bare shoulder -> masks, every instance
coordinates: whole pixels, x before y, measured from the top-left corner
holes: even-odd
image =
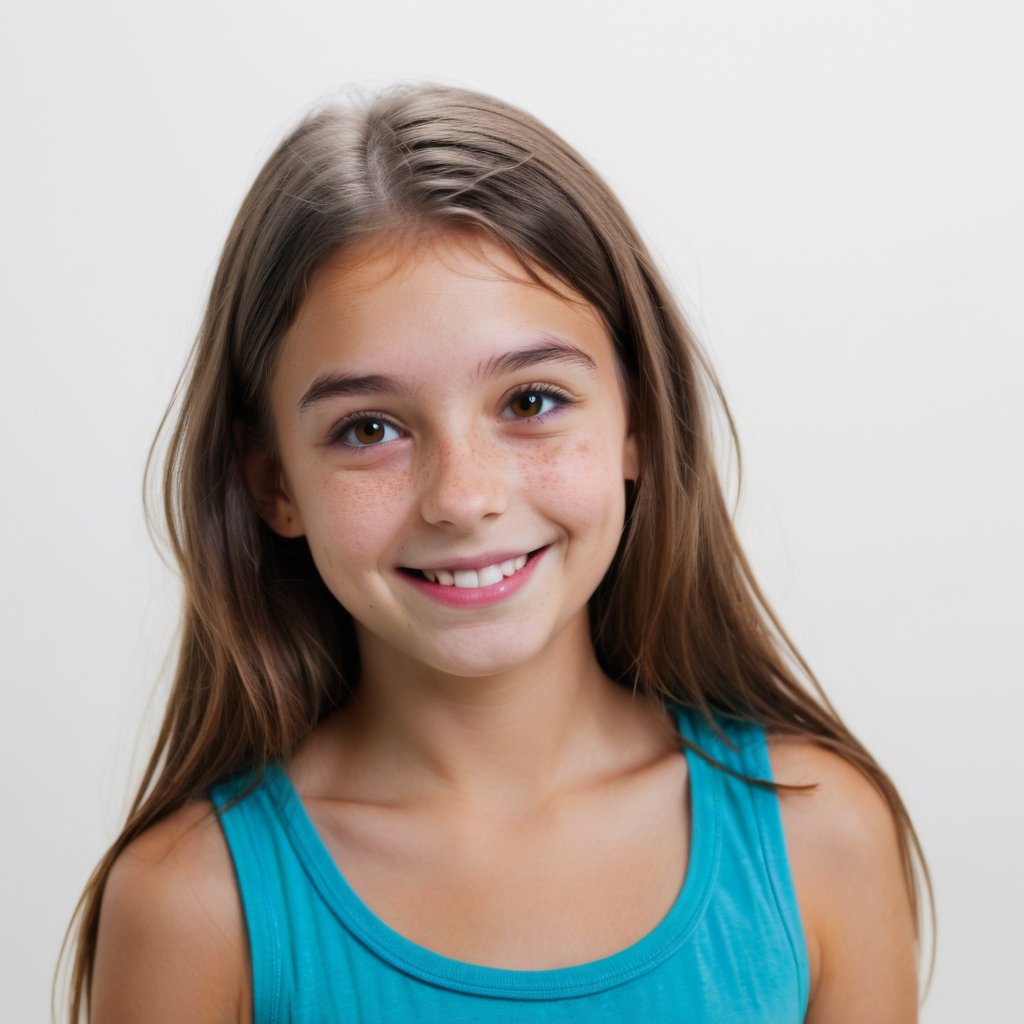
[[[811,1003],[807,1021],[849,1022],[865,1020],[899,1023],[916,1021],[918,1001],[915,926],[904,876],[896,819],[883,795],[859,769],[840,755],[807,740],[788,737],[769,737],[769,753],[776,783],[814,788],[800,791],[780,791],[779,800],[785,836],[811,962]]]
[[[246,931],[229,851],[210,803],[199,800],[176,811],[136,838],[115,861],[103,897],[92,986],[90,1020],[104,1024],[143,1020],[154,1022],[189,1020],[213,1023],[246,1021],[251,1016]]]
[[[886,839],[891,839],[893,852],[897,852],[895,822],[888,805],[878,789],[857,767],[840,755],[806,739],[793,737],[769,737],[769,751],[775,782],[791,786],[814,786],[812,790],[797,793],[785,791],[779,795],[784,814],[803,837],[817,842],[828,848],[819,850],[843,857],[867,857],[872,860],[888,846]]]

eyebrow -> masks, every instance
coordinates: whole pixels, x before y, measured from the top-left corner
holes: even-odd
[[[538,344],[494,357],[484,363],[477,371],[478,376],[485,379],[512,373],[543,362],[561,362],[577,366],[592,372],[597,371],[597,365],[594,359],[582,349],[564,340],[552,337],[546,337]]]
[[[540,363],[559,362],[577,366],[591,372],[596,372],[597,364],[591,356],[579,347],[561,339],[547,336],[540,343],[493,357],[480,365],[475,372],[476,379],[490,379],[516,372]],[[299,401],[298,412],[302,413],[315,404],[332,398],[356,395],[390,393],[409,393],[409,387],[397,378],[382,374],[358,374],[339,372],[328,372],[317,376]]]
[[[329,372],[320,375],[316,378],[300,399],[298,408],[300,413],[305,412],[309,407],[331,398],[353,395],[390,392],[394,393],[406,390],[395,378],[377,374],[365,375]]]

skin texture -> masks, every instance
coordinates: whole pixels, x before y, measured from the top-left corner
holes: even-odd
[[[320,271],[282,347],[271,390],[278,458],[248,449],[242,463],[255,505],[269,525],[284,536],[305,536],[328,588],[354,617],[364,671],[355,698],[314,733],[286,767],[316,827],[356,891],[383,920],[410,939],[446,955],[503,968],[541,969],[594,960],[633,944],[661,921],[683,883],[689,846],[686,764],[662,709],[612,683],[601,671],[589,639],[586,604],[614,555],[624,518],[624,481],[636,478],[640,440],[632,428],[611,340],[599,318],[578,296],[532,283],[504,252],[469,236],[381,239]],[[813,791],[781,794],[780,804],[812,965],[811,1024],[911,1022],[917,1018],[913,931],[891,816],[873,787],[843,760],[805,741],[771,741],[772,767],[782,783],[818,783]],[[116,863],[104,900],[94,981],[93,1021],[247,1021],[251,1015],[246,937],[229,856],[207,804],[196,803],[170,816],[135,842]],[[520,588],[480,607],[452,607],[412,584],[406,569],[543,551]]]
[[[159,1024],[175,1021],[226,1022],[251,1021],[251,993],[246,932],[229,852],[209,804],[197,803],[178,810],[133,842],[116,861],[103,898],[90,1004],[90,1021],[114,1024],[143,1021]]]
[[[795,785],[815,784],[814,791],[780,794],[783,825],[811,963],[811,997],[807,1021],[812,1024],[870,1021],[880,1024],[901,1024],[918,1020],[918,993],[914,920],[901,867],[895,824],[884,800],[867,779],[841,757],[801,740],[782,739],[771,742],[770,753],[775,780]]]

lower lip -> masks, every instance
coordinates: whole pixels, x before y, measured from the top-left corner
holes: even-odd
[[[534,572],[536,566],[549,548],[545,547],[529,557],[525,565],[511,576],[491,585],[477,588],[462,588],[431,582],[423,577],[404,572],[398,573],[402,578],[432,599],[449,606],[467,608],[487,606],[501,601],[513,595],[527,582]]]

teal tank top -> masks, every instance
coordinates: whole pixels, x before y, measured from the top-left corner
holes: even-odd
[[[558,1022],[713,1022],[717,1024],[792,1024],[805,1018],[809,984],[808,960],[775,793],[733,778],[687,749],[692,820],[690,853],[685,879],[674,905],[648,935],[614,955],[577,966],[535,971],[498,969],[450,959],[405,939],[377,917],[348,884],[315,829],[286,774],[276,765],[266,770],[257,787],[232,805],[249,780],[245,777],[216,787],[211,793],[233,860],[247,926],[252,968],[254,1024],[305,1024],[436,1021],[448,1024]],[[680,735],[729,767],[753,778],[771,779],[764,731],[760,726],[723,719],[718,723],[735,748],[723,742],[696,711],[677,709]]]

